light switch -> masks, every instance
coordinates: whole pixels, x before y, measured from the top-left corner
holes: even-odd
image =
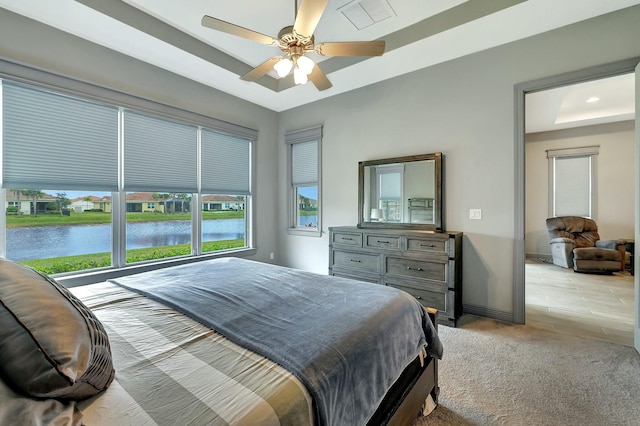
[[[482,218],[482,210],[480,209],[470,209],[469,214],[470,219],[479,220]]]

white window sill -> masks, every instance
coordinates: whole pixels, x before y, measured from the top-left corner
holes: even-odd
[[[321,237],[322,233],[321,229],[315,228],[310,229],[302,228],[288,228],[286,232],[290,235],[295,235],[313,237]]]

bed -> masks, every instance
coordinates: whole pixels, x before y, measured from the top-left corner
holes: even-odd
[[[115,425],[189,424],[238,425],[399,425],[412,423],[427,400],[438,401],[437,360],[442,354],[442,346],[437,336],[433,320],[414,298],[396,289],[335,277],[331,277],[235,258],[225,258],[162,269],[72,289],[72,293],[103,328],[108,338],[113,368],[102,373],[94,395],[69,398],[26,398],[4,368],[0,392],[0,419],[15,412],[20,404],[41,404],[31,412],[42,412],[58,424]],[[6,310],[12,301],[0,291]],[[3,273],[6,265],[0,263],[0,280],[8,279]]]

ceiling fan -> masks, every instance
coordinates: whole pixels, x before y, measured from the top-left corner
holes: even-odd
[[[294,0],[295,16],[295,22],[293,26],[287,26],[280,31],[277,39],[254,31],[207,15],[203,16],[201,23],[205,27],[248,39],[266,45],[279,47],[285,56],[274,56],[242,76],[241,80],[256,81],[274,68],[280,78],[287,76],[293,70],[295,84],[305,84],[309,79],[319,91],[328,89],[333,86],[322,70],[306,54],[312,51],[322,56],[381,56],[385,49],[385,41],[324,42],[316,45],[313,33],[327,6],[329,0],[302,0],[299,8],[296,0]]]

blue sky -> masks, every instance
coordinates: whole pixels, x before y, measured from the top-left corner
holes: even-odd
[[[317,191],[317,187],[313,186],[315,187],[299,187],[299,194],[306,197],[315,200],[319,199],[318,198]]]
[[[52,190],[44,190],[42,191],[53,196],[54,196],[58,193],[66,193],[66,197],[69,199],[74,199],[80,197],[84,197],[90,195],[98,197],[109,196],[112,194],[110,192],[90,191],[74,191]]]

